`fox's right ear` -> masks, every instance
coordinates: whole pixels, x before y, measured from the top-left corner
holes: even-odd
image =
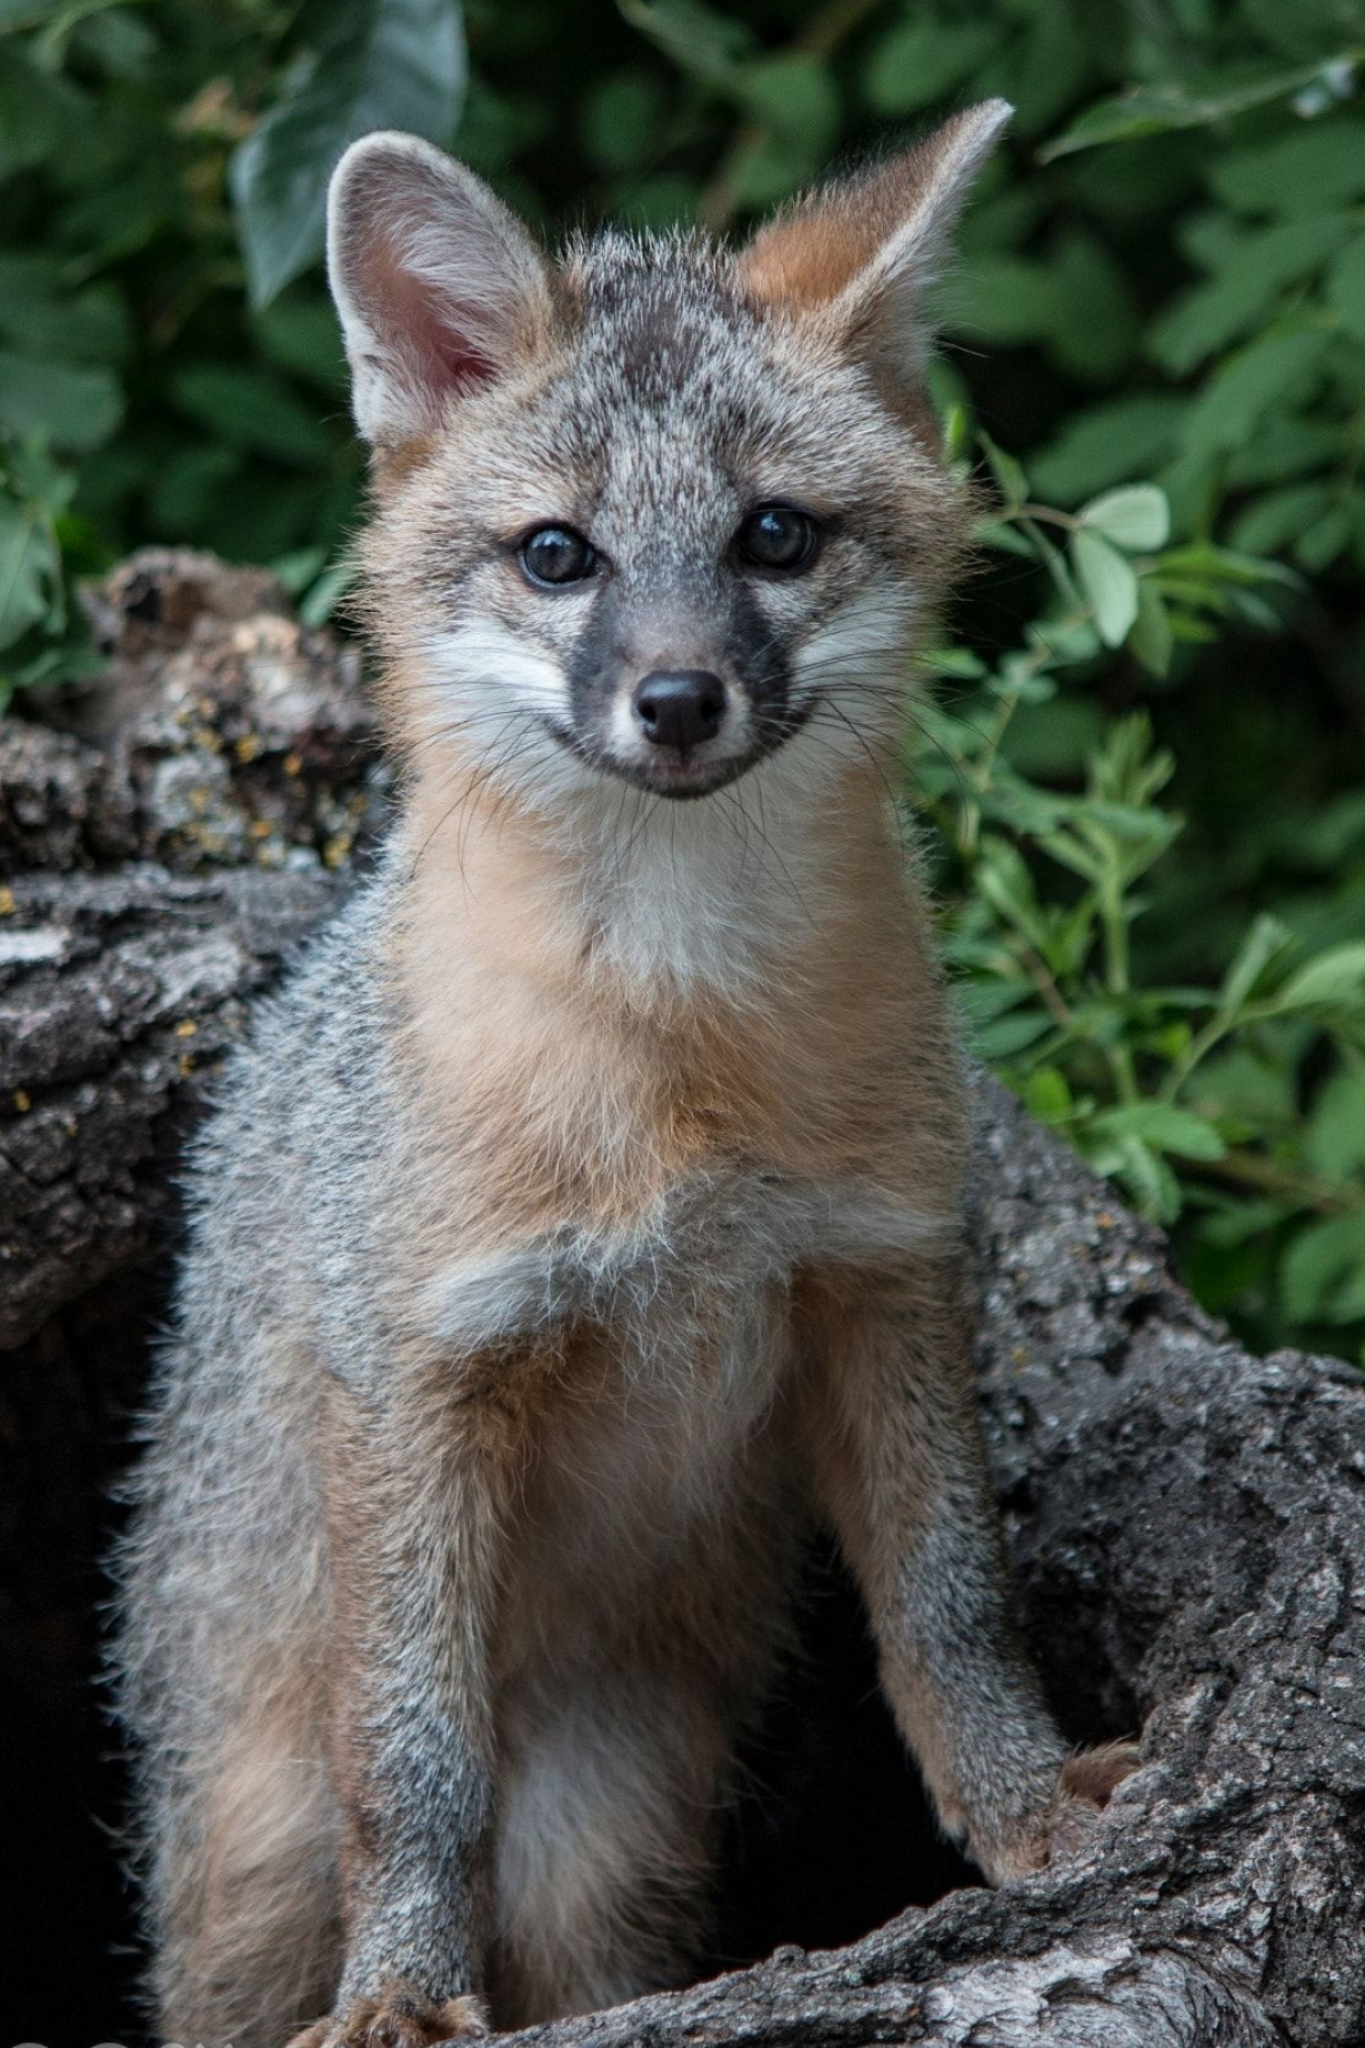
[[[924,298],[970,184],[1013,109],[998,98],[961,111],[914,147],[868,170],[818,189],[763,228],[738,260],[739,275],[758,300],[798,315],[816,313],[840,323],[850,346],[860,352],[889,391],[913,390],[923,378],[930,338],[924,317]]]
[[[422,437],[440,424],[452,398],[493,380],[530,354],[549,328],[550,300],[546,263],[526,229],[480,179],[427,143],[399,133],[375,133],[350,146],[332,177],[328,200],[328,272],[352,374],[352,407],[361,436],[389,449]]]

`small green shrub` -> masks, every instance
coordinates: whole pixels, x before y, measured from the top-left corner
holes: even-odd
[[[1157,677],[1166,676],[1178,642],[1198,637],[1209,617],[1261,625],[1265,594],[1295,589],[1281,566],[1207,543],[1169,545],[1170,513],[1162,490],[1146,483],[1104,492],[1071,515],[1030,501],[1023,469],[985,442],[1003,502],[979,533],[984,545],[1038,562],[1052,595],[1026,624],[1021,643],[990,664],[964,645],[943,649],[935,666],[959,691],[919,709],[908,782],[916,808],[936,826],[947,955],[977,1047],[1040,1119],[1066,1135],[1096,1170],[1117,1179],[1135,1204],[1168,1226],[1180,1225],[1187,1267],[1206,1301],[1224,1311],[1255,1309],[1257,1330],[1272,1341],[1303,1325],[1350,1333],[1365,1320],[1365,938],[1306,943],[1273,913],[1255,917],[1214,973],[1194,984],[1167,981],[1142,956],[1142,920],[1160,909],[1159,873],[1177,857],[1184,821],[1160,801],[1176,770],[1143,709],[1112,719],[1088,749],[1084,785],[1067,790],[1037,779],[1011,750],[1022,717],[1063,704],[1065,684],[1121,642]]]

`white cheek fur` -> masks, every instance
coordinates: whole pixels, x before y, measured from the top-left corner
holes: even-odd
[[[448,705],[452,712],[472,714],[510,696],[519,708],[562,724],[569,718],[569,685],[563,670],[553,658],[528,645],[520,636],[497,620],[481,618],[430,636],[426,648],[429,671],[444,709]]]
[[[901,590],[893,594],[883,591],[869,592],[848,602],[804,641],[791,661],[796,705],[803,706],[821,695],[839,699],[842,690],[875,682],[890,696],[898,662],[904,663],[899,651],[907,647],[918,619],[919,607],[913,595]]]

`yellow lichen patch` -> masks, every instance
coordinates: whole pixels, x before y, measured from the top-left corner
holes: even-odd
[[[16,907],[16,902],[12,889],[7,886],[0,886],[0,916],[8,916],[14,914]]]
[[[32,1100],[26,1090],[18,1089],[13,1092],[13,1102],[16,1109],[22,1113],[26,1113],[32,1109]]]
[[[175,1028],[176,1035],[181,1038],[188,1038],[196,1035],[199,1027],[195,1020],[187,1018],[178,1023]]]
[[[273,827],[269,819],[259,818],[252,821],[249,827],[249,836],[256,840],[265,840],[271,835]]]
[[[194,1072],[194,1056],[186,1051],[179,1060],[179,1071],[182,1077],[188,1077]]]
[[[303,764],[301,757],[296,753],[292,752],[286,756],[283,764],[286,773],[292,777],[297,777],[301,772]]]
[[[221,751],[222,741],[220,737],[212,728],[205,725],[199,725],[192,729],[190,736],[192,742],[206,751],[215,753]]]
[[[322,850],[323,862],[330,868],[337,868],[343,864],[348,857],[353,847],[353,834],[341,832],[332,836],[325,844]]]
[[[239,737],[234,743],[234,751],[239,762],[247,764],[257,759],[261,749],[261,742],[259,736],[253,733],[248,733]]]

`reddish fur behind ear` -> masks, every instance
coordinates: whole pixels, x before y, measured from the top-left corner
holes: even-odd
[[[914,190],[922,175],[922,159],[927,145],[921,145],[870,171],[808,195],[761,230],[739,259],[739,274],[751,291],[763,301],[796,309],[813,308],[835,299],[874,259],[911,209]]]
[[[954,219],[971,180],[1011,110],[1005,102],[987,101],[951,118],[921,142],[879,166],[816,191],[762,230],[738,260],[739,277],[759,299],[796,309],[813,308],[833,301],[865,273],[931,268],[937,244]]]
[[[923,383],[930,346],[921,301],[942,243],[957,214],[974,175],[1011,110],[1004,101],[987,101],[952,118],[919,144],[875,168],[814,192],[763,230],[737,260],[737,277],[759,303],[799,317],[830,311],[849,350],[861,358],[888,409],[900,416],[927,447],[938,445],[938,426]]]

